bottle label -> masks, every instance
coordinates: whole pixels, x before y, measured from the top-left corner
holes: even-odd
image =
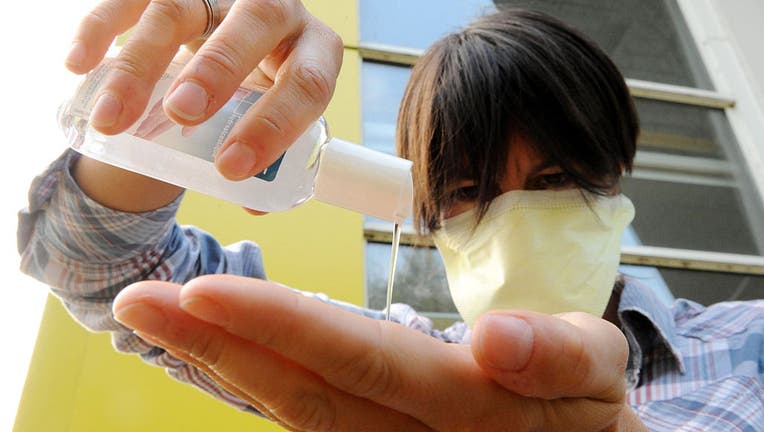
[[[271,182],[271,181],[275,180],[277,174],[284,157],[283,153],[277,160],[263,171],[254,176],[265,181]]]

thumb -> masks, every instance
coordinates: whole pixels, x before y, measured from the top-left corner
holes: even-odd
[[[628,356],[628,347],[625,337],[614,325],[602,319],[583,313],[573,313],[550,315],[526,311],[493,311],[480,317],[473,332],[471,345],[474,357],[482,369],[495,381],[511,391],[525,396],[546,399],[583,397],[601,400],[607,402],[622,402],[625,396],[624,371]]]

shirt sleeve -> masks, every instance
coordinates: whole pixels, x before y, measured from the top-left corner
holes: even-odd
[[[208,377],[192,366],[172,357],[162,349],[144,341],[113,318],[112,307],[114,298],[125,287],[140,280],[165,280],[181,284],[201,274],[225,273],[265,279],[260,250],[256,244],[246,241],[223,247],[209,234],[195,227],[181,227],[174,221],[181,197],[164,207],[150,212],[134,213],[116,211],[99,204],[85,195],[70,174],[70,168],[79,155],[69,149],[32,183],[29,194],[29,205],[19,213],[17,239],[23,272],[49,285],[53,294],[59,298],[76,321],[91,331],[107,331],[111,333],[113,346],[119,351],[138,354],[147,362],[166,368],[170,375],[184,382],[190,383],[241,409],[252,410],[250,406],[222,389]]]

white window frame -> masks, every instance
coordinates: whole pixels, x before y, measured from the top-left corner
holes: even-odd
[[[734,96],[735,105],[724,109],[728,121],[742,155],[742,163],[746,165],[755,190],[745,191],[758,197],[760,202],[764,203],[764,105],[757,99],[761,96],[752,83],[753,77],[748,74],[732,37],[728,24],[723,21],[720,2],[709,0],[677,0],[677,6],[683,16],[715,89]],[[758,230],[756,239],[764,238],[764,224],[754,224],[751,229]],[[730,3],[723,7],[746,7],[745,3],[734,4]],[[764,6],[747,5],[762,11]],[[752,14],[756,15],[757,11],[752,10]],[[759,244],[760,251],[764,245]]]

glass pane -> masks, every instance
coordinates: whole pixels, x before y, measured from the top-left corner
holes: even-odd
[[[542,11],[569,23],[596,41],[610,56],[626,77],[630,78],[705,89],[713,88],[682,15],[674,1],[664,0],[496,0],[497,7],[520,7]]]
[[[379,63],[363,61],[361,72],[361,87],[363,130],[363,144],[376,150],[393,154],[395,153],[395,129],[398,110],[410,72],[409,67],[395,66]]]
[[[658,151],[664,153],[718,159],[726,159],[721,140],[729,140],[732,136],[725,130],[718,130],[720,121],[726,124],[726,120],[722,111],[706,108],[652,100],[640,99],[634,99],[640,116],[641,132],[639,146],[640,150]]]
[[[542,11],[568,22],[588,35],[601,45],[628,78],[706,89],[712,89],[712,84],[705,71],[683,18],[675,2],[663,0],[562,0],[464,0],[362,0],[360,4],[360,29],[362,41],[412,48],[424,49],[444,34],[458,29],[475,17],[494,10],[494,3],[500,7],[522,7]]]
[[[405,303],[410,305],[420,312],[447,312],[456,313],[447,285],[445,271],[439,255],[435,249],[424,247],[400,246],[394,282],[393,303]],[[386,291],[389,271],[390,251],[390,245],[379,243],[368,243],[366,247],[367,301],[368,306],[375,309],[384,309],[386,302]]]
[[[637,210],[633,225],[641,243],[644,245],[757,255],[759,250],[751,230],[739,189],[730,186],[684,183],[634,178],[625,178],[622,184],[623,192],[632,199]]]
[[[495,9],[492,0],[360,0],[360,27],[361,41],[419,49],[425,49],[441,36],[460,28],[473,18]]]
[[[634,201],[637,211],[633,226],[640,242],[645,245],[758,255],[764,250],[764,229],[760,222],[764,217],[764,208],[725,115],[723,111],[662,102],[639,100],[637,104],[642,125],[642,132],[633,176],[624,178],[622,191]]]

